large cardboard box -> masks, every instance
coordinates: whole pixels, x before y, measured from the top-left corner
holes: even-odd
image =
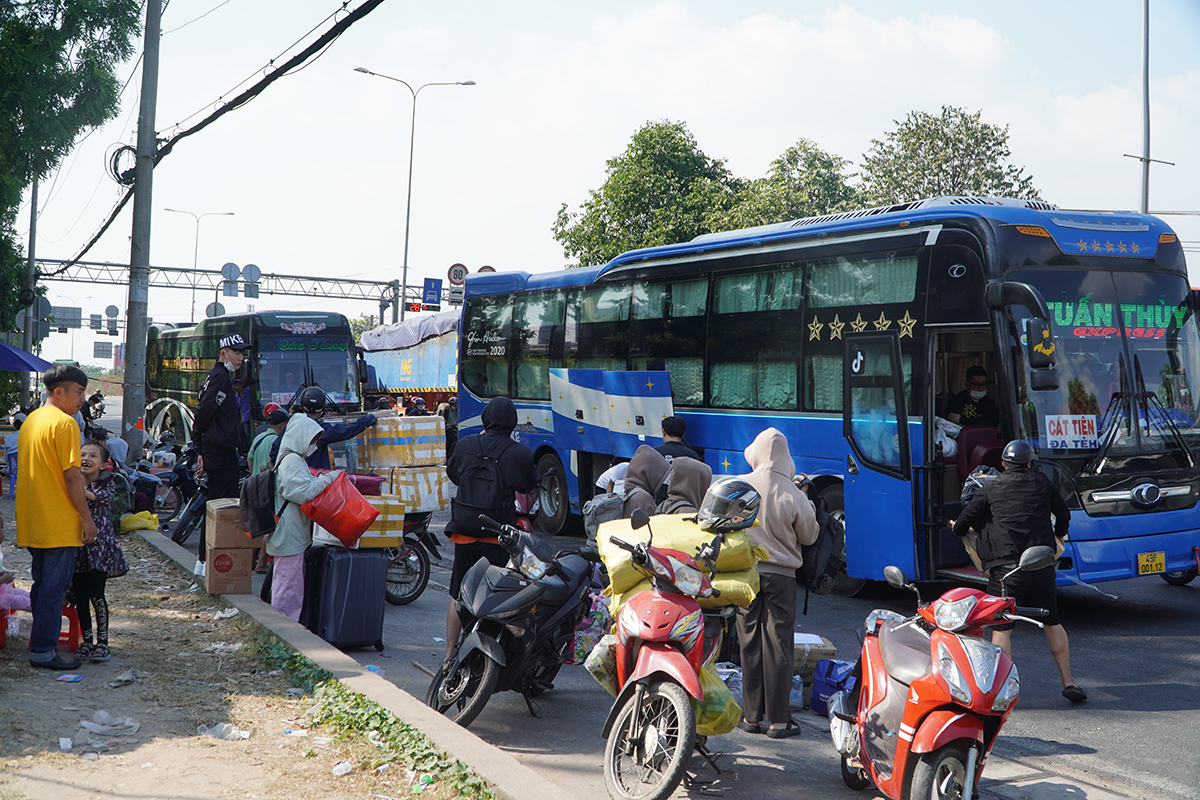
[[[241,522],[239,511],[239,500],[235,498],[224,498],[207,501],[205,532],[207,547],[223,549],[250,548],[262,547],[264,537],[251,539]]]
[[[368,496],[364,498],[380,512],[379,516],[360,538],[352,549],[396,547],[401,544],[403,537],[403,529],[406,506],[397,496],[389,494],[378,496]],[[334,546],[340,547],[344,546],[338,539],[319,525],[314,525],[313,541],[315,545]]]
[[[251,594],[251,575],[253,566],[252,551],[247,548],[219,548],[209,547],[207,551],[205,585],[206,591],[211,594]]]
[[[806,707],[810,707],[812,689],[816,664],[819,660],[836,658],[837,648],[831,641],[824,637],[813,634],[794,632],[794,661],[793,674],[802,676],[804,681],[804,701]]]
[[[382,471],[385,478],[383,489],[385,493],[397,496],[405,505],[408,513],[419,513],[443,510],[449,507],[450,501],[456,494],[456,486],[450,482],[444,465],[421,467],[397,467]]]
[[[378,471],[382,469],[400,467],[432,466],[445,463],[445,431],[443,419],[439,416],[417,417],[401,417],[382,418],[372,427],[364,431],[356,440],[356,468],[360,471]]]

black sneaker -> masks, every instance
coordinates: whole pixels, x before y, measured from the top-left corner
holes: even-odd
[[[31,659],[29,663],[32,667],[60,671],[64,671],[73,670],[79,668],[80,662],[72,660],[66,660],[60,655],[56,654],[55,657],[47,661],[35,661]]]

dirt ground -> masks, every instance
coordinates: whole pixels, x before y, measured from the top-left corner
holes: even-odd
[[[0,652],[0,800],[80,800],[117,795],[142,798],[349,798],[412,796],[411,785],[418,776],[394,762],[378,773],[379,751],[361,737],[338,738],[335,733],[307,727],[305,713],[315,705],[284,675],[264,664],[259,652],[264,635],[254,621],[237,616],[217,619],[228,607],[136,535],[119,536],[131,572],[109,583],[111,662],[81,665],[79,682],[58,682],[58,673],[30,668],[26,657],[30,616],[20,612],[21,629]],[[4,497],[0,509],[9,524],[3,551],[5,567],[17,573],[17,587],[29,589],[29,554],[14,545],[13,503]],[[136,732],[107,735],[89,734],[79,723],[93,720],[97,711],[138,723]],[[227,740],[197,734],[198,725],[213,727],[225,722],[250,736]],[[109,686],[131,668],[139,673],[136,682],[114,687]],[[348,760],[353,771],[338,778],[332,768]],[[438,799],[446,794],[436,783],[424,795]],[[60,739],[71,739],[71,751],[60,750]]]

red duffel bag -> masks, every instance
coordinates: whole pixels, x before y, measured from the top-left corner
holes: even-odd
[[[345,473],[341,472],[335,480],[319,495],[301,506],[303,513],[338,539],[347,547],[353,547],[365,531],[379,517],[379,511],[367,502]]]

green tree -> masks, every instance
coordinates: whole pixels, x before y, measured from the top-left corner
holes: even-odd
[[[603,264],[626,250],[681,242],[710,231],[707,221],[715,214],[730,207],[743,183],[730,175],[723,161],[712,159],[702,152],[684,122],[649,122],[635,133],[624,153],[607,162],[607,177],[602,187],[592,191],[577,214],[563,204],[553,225],[553,234],[575,266]]]
[[[356,344],[361,345],[361,340],[364,333],[377,327],[374,316],[366,314],[362,314],[357,318],[349,320],[350,327]]]
[[[881,140],[873,140],[861,169],[861,194],[868,205],[884,205],[932,197],[957,195],[1010,197],[1021,199],[1041,199],[1031,176],[1024,174],[1024,168],[1009,163],[1008,128],[981,122],[981,111],[972,114],[961,108],[943,106],[939,115],[913,111]]]
[[[36,178],[45,177],[70,151],[82,130],[102,124],[116,115],[119,86],[114,71],[133,54],[133,38],[139,30],[139,0],[0,0],[0,329],[12,330],[17,295],[24,284],[24,267],[16,236],[16,215],[24,189]]]
[[[854,208],[858,201],[856,192],[848,183],[850,162],[838,156],[825,152],[814,142],[802,138],[773,161],[768,176],[750,182],[738,196],[734,205],[727,210],[717,212],[709,219],[713,230],[730,230],[782,222]]]

